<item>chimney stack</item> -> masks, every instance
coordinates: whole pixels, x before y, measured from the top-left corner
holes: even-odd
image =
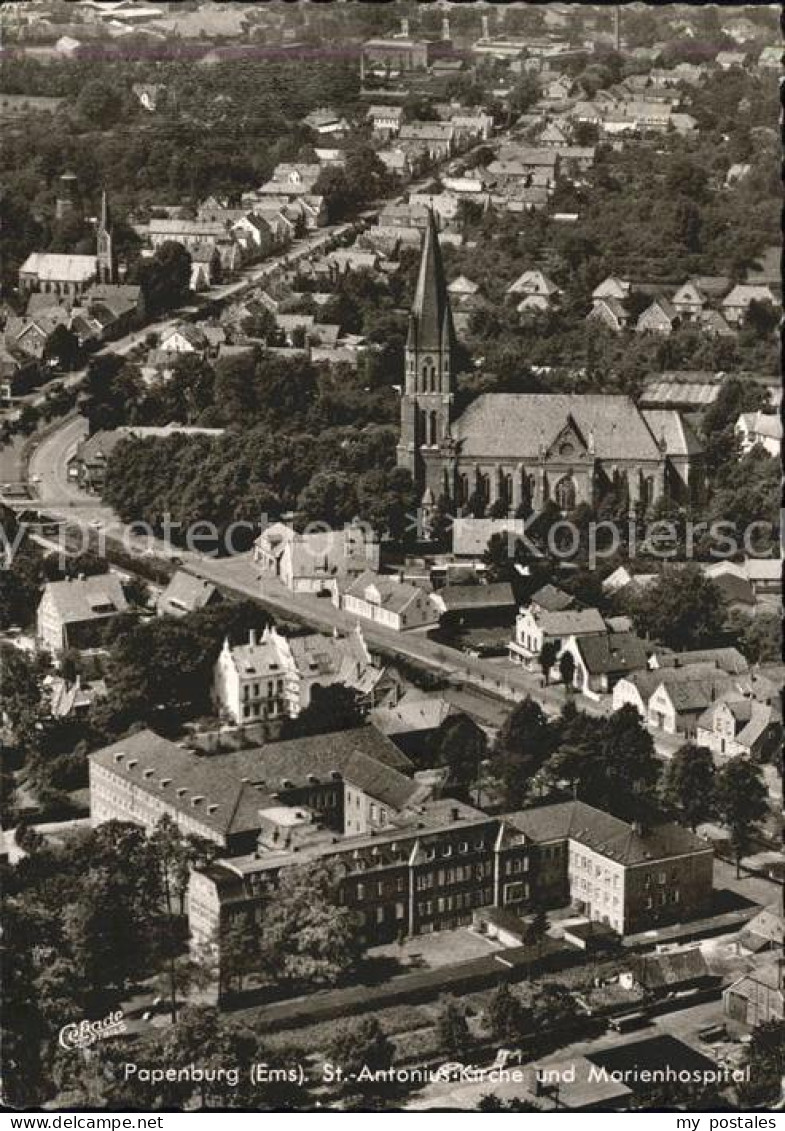
[[[481,17],[482,33],[482,39],[486,41],[490,39],[489,20],[488,14]]]
[[[409,19],[406,17],[402,17],[401,22],[401,34],[404,38],[409,36]]]
[[[450,27],[450,22],[449,17],[445,16],[442,21],[442,39],[448,42],[451,38]]]
[[[249,644],[251,647],[255,647],[257,643],[257,634],[255,629],[251,629],[249,632]]]

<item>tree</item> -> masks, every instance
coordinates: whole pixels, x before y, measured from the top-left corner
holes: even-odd
[[[568,691],[572,689],[576,667],[574,657],[570,651],[566,650],[561,653],[558,661],[560,674],[563,684]]]
[[[550,925],[546,910],[540,906],[535,911],[534,917],[529,925],[526,933],[525,942],[529,945],[534,945],[537,950],[538,958],[541,957],[543,944],[548,932]]]
[[[529,789],[531,780],[553,752],[555,737],[539,704],[527,696],[508,716],[499,731],[493,750],[491,769],[501,787],[505,806],[516,807],[522,803]]]
[[[142,288],[146,309],[150,315],[157,315],[176,307],[186,300],[190,291],[191,265],[191,256],[183,245],[175,241],[165,241],[156,250],[151,258],[140,263],[139,272],[139,282]]]
[[[366,1077],[390,1068],[394,1055],[394,1047],[375,1017],[364,1017],[356,1020],[344,1021],[337,1026],[338,1031],[330,1043],[329,1052],[331,1061],[342,1068],[342,1074],[347,1087],[355,1087],[361,1091],[373,1091],[376,1085]]]
[[[259,932],[249,916],[240,915],[221,928],[216,944],[220,955],[219,978],[219,997],[234,985],[238,993],[242,992],[244,979],[255,970],[259,970],[260,960],[260,943]]]
[[[542,671],[545,685],[549,684],[551,670],[556,662],[559,652],[559,645],[554,641],[545,641],[541,648],[538,659],[539,665]]]
[[[516,1045],[523,1039],[531,1034],[531,1014],[518,996],[514,994],[508,982],[502,982],[488,1001],[485,1018],[487,1026],[496,1040],[508,1045]]]
[[[667,764],[663,784],[663,796],[666,803],[675,808],[693,831],[712,815],[714,796],[714,765],[711,752],[708,748],[689,743],[678,749]]]
[[[482,760],[487,756],[488,745],[485,733],[466,714],[450,715],[443,721],[434,737],[432,760],[433,765],[445,765],[450,769],[447,784],[448,789],[461,799],[469,800],[471,787],[478,783]]]
[[[294,718],[286,720],[283,729],[283,737],[287,739],[350,729],[362,725],[363,715],[360,706],[360,697],[358,692],[344,684],[336,683],[326,687],[317,684],[312,687],[310,703]]]
[[[781,1097],[782,1081],[785,1071],[785,1022],[781,1019],[772,1019],[757,1026],[753,1029],[747,1051],[747,1061],[750,1071],[750,1080],[740,1091],[740,1099],[746,1108],[767,1107]]]
[[[34,663],[24,652],[9,645],[0,645],[0,702],[9,722],[13,736],[19,745],[24,746],[29,745],[33,740],[42,710],[42,695],[39,676]]]
[[[736,861],[736,876],[741,877],[740,864],[742,856],[748,851],[757,832],[759,823],[767,814],[767,791],[759,769],[751,763],[740,758],[729,762],[715,777],[715,806],[721,821],[728,829]]]
[[[472,1041],[465,1010],[461,1003],[451,996],[447,996],[440,1001],[436,1020],[436,1030],[440,1048],[451,1056],[458,1058],[465,1056],[470,1048]]]
[[[284,869],[266,907],[260,943],[261,966],[273,979],[307,985],[321,984],[334,985],[354,967],[362,951],[361,936],[362,918],[350,907],[340,902],[341,873],[334,864],[320,861],[312,864]]]
[[[633,604],[632,615],[638,631],[680,651],[711,645],[720,636],[725,616],[721,594],[716,584],[704,575],[697,565],[692,564],[663,574],[638,594]]]
[[[45,361],[54,361],[60,369],[71,370],[76,366],[80,353],[79,341],[77,335],[61,322],[54,329],[47,339],[43,357]]]
[[[108,130],[116,124],[122,111],[122,97],[117,85],[103,78],[96,78],[88,81],[83,85],[77,101],[76,108],[79,115],[87,124],[100,130]]]

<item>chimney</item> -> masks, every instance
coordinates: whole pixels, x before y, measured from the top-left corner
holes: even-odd
[[[490,39],[489,20],[488,15],[483,15],[481,19],[482,29],[482,39],[486,41]]]
[[[450,814],[452,822],[456,822],[460,820],[460,811],[459,807],[455,806],[451,808]]]
[[[409,36],[409,20],[406,16],[401,19],[401,34],[404,38]]]
[[[249,632],[249,644],[251,647],[255,647],[257,643],[257,634],[255,629],[251,629]]]
[[[451,38],[450,27],[450,22],[449,17],[445,16],[442,21],[442,39],[448,42]]]

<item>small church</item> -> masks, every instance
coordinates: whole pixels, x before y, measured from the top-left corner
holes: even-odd
[[[57,302],[61,299],[76,300],[97,282],[107,286],[118,282],[117,264],[107,194],[103,190],[96,239],[96,255],[41,252],[32,252],[19,268],[19,292],[25,296],[34,292],[51,294]],[[57,200],[57,216],[63,216],[62,199]],[[60,179],[66,180],[69,174]]]
[[[405,378],[401,402],[401,424],[397,463],[411,472],[426,511],[447,498],[452,512],[465,509],[470,500],[481,499],[485,507],[505,506],[512,515],[522,506],[538,511],[550,500],[566,513],[582,503],[597,506],[611,491],[629,499],[630,507],[649,507],[665,497],[684,502],[696,496],[702,484],[702,446],[686,420],[674,410],[640,410],[628,396],[612,394],[482,394],[460,416],[455,411],[456,373],[456,336],[435,219],[430,211],[405,349]]]

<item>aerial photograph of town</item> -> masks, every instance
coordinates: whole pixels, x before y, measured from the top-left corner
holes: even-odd
[[[522,1113],[555,1127],[595,1113],[645,1114],[672,1131],[785,1128],[785,962],[783,948],[780,371],[783,45],[778,5],[331,0],[6,0],[0,7],[0,1024],[0,1128],[172,1128],[187,1114],[239,1120],[247,1113]]]

